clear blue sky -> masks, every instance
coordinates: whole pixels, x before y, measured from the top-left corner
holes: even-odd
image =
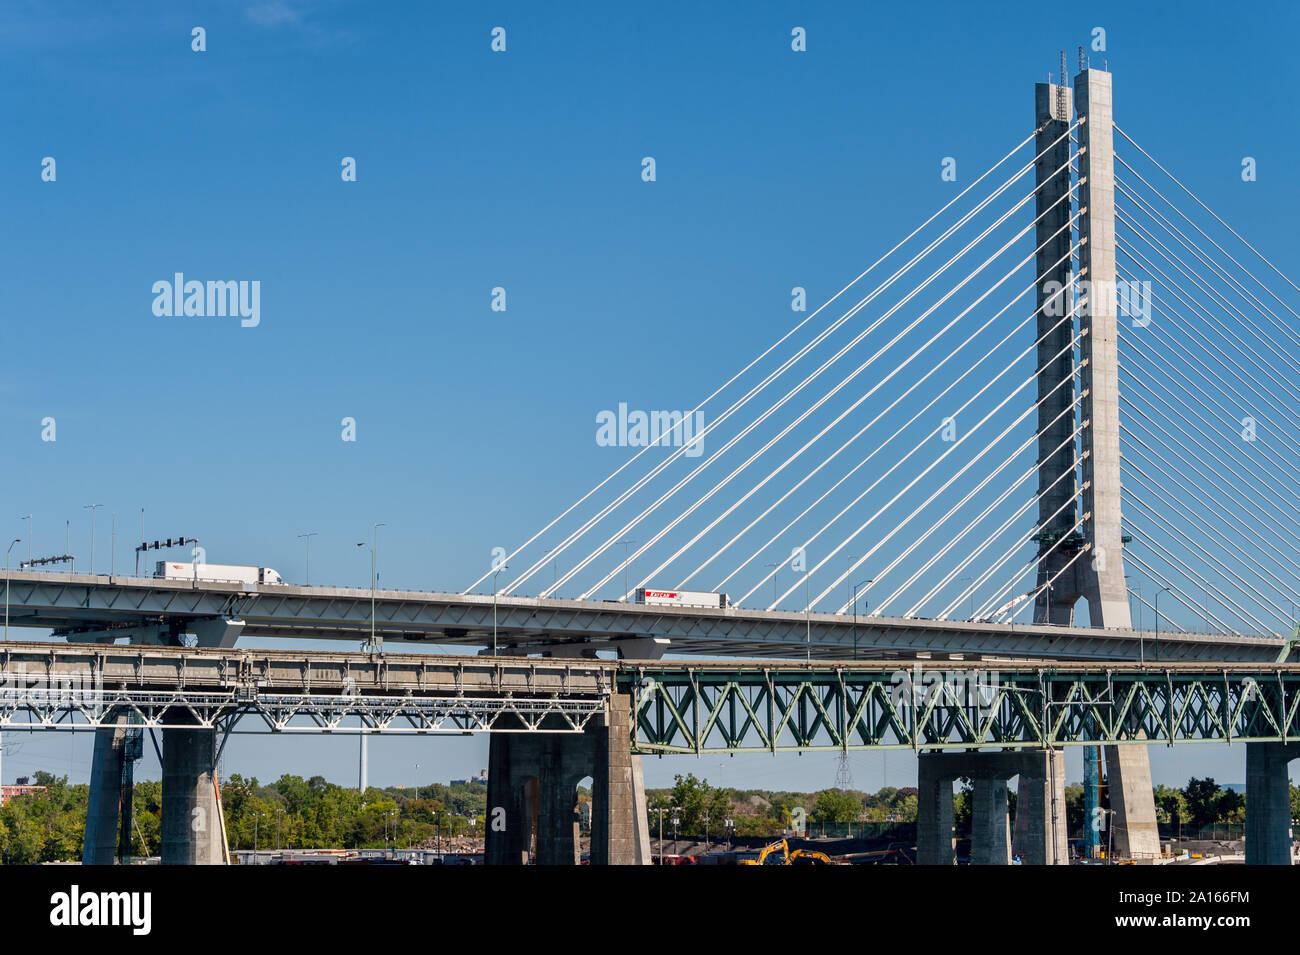
[[[111,515],[117,514],[117,570],[129,566],[143,506],[147,536],[198,535],[211,562],[269,564],[293,581],[304,577],[302,532],[312,531],[312,582],[362,584],[369,556],[354,546],[380,520],[382,585],[434,591],[465,588],[486,568],[491,547],[517,544],[623,460],[592,441],[595,411],[614,407],[688,409],[791,326],[790,287],[801,284],[818,305],[953,195],[938,173],[943,156],[957,158],[960,186],[1030,132],[1034,85],[1102,25],[1116,90],[1116,119],[1291,275],[1300,272],[1287,219],[1296,214],[1293,39],[1298,18],[1291,4],[1253,4],[1249,14],[1217,4],[930,4],[491,5],[257,0],[214,3],[8,3],[0,13],[0,203],[3,208],[0,349],[1,526],[23,538],[32,512],[36,553],[62,553],[67,520],[81,568],[90,549],[86,504],[97,503],[96,566],[107,570]],[[262,323],[155,317],[151,286],[178,271],[190,278],[260,280]],[[352,779],[356,745],[246,737],[230,744],[226,769],[272,778],[284,771]],[[729,784],[819,789],[834,780],[833,756],[646,764],[651,785],[689,770]],[[487,763],[483,741],[374,743],[371,782],[388,783],[466,775]],[[1241,781],[1243,749],[1152,750],[1158,780],[1183,783],[1191,772]],[[88,738],[31,742],[4,766],[5,777],[44,766],[86,777]],[[858,785],[879,785],[879,756],[854,757]],[[911,762],[894,756],[890,783],[913,783]],[[1257,158],[1258,182],[1241,182],[1241,158]],[[507,28],[507,53],[488,49],[494,26]],[[342,157],[356,157],[358,182],[340,181]],[[807,28],[807,53],[790,51],[793,26]],[[657,182],[641,181],[641,157],[656,157]],[[205,27],[207,52],[190,51],[192,27]],[[57,182],[41,182],[41,159],[56,158]],[[507,312],[490,310],[493,287],[507,289]],[[340,441],[342,418],[356,419],[357,442]],[[57,442],[41,441],[44,417],[57,419]]]

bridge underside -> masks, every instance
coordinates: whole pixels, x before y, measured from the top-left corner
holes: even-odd
[[[928,656],[1080,660],[1135,660],[1142,656],[1167,661],[1276,661],[1287,642],[1274,636],[1250,637],[1035,625],[1019,625],[829,614],[658,607],[612,602],[501,598],[495,608],[497,646],[502,652],[583,656],[611,650],[628,659],[654,659],[666,652],[707,656],[798,657],[831,660]],[[246,590],[235,584],[16,572],[10,580],[10,627],[49,629],[73,642],[175,644],[183,634],[194,634],[199,646],[230,647],[238,640],[268,638],[367,641],[371,631],[371,593],[367,590],[275,585]],[[374,632],[386,642],[491,648],[495,607],[490,596],[379,591],[375,600]]]

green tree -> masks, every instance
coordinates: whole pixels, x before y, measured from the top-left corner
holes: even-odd
[[[816,824],[845,824],[859,821],[863,813],[863,806],[860,798],[852,793],[837,789],[827,789],[814,794],[816,801],[813,809],[809,816],[809,822]]]

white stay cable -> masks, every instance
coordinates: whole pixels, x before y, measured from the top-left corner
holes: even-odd
[[[1269,491],[1269,479],[1278,486],[1273,495],[1279,500],[1279,514],[1289,515],[1294,507],[1293,486],[1284,479],[1277,478],[1269,469],[1257,468],[1250,473],[1245,473],[1215,452],[1216,442],[1222,440],[1205,432],[1195,421],[1196,414],[1173,390],[1166,387],[1165,393],[1192,414],[1190,419],[1170,403],[1143,374],[1135,371],[1131,364],[1119,365],[1121,374],[1138,384],[1160,407],[1150,404],[1144,409],[1125,399],[1135,414],[1145,421],[1155,424],[1147,412],[1156,413],[1185,438],[1196,456],[1209,467],[1206,457],[1207,453],[1253,490]],[[1160,408],[1165,408],[1187,425],[1186,429]],[[1160,428],[1167,439],[1169,434]],[[1196,433],[1195,437],[1189,432],[1189,428]],[[1294,527],[1294,519],[1288,517]]]
[[[1300,287],[1293,282],[1268,259],[1248,242],[1194,194],[1179,180],[1170,173],[1144,149],[1121,129],[1115,124],[1115,129],[1190,197],[1280,277],[1296,291],[1300,291]],[[1209,241],[1213,241],[1210,237],[1201,231],[1197,225],[1188,218],[1175,206],[1154,188],[1143,180],[1146,185],[1176,211]],[[1230,260],[1272,295],[1272,291],[1244,267],[1229,255]],[[1124,164],[1132,172],[1131,168]]]
[[[708,533],[771,481],[775,479],[782,471],[859,407],[867,401],[925,352],[932,344],[949,331],[1009,279],[1041,249],[1071,225],[1067,222],[1032,253],[1016,265],[986,291],[974,302],[953,318],[902,362],[893,366],[890,371],[806,443],[743,495],[739,497],[726,509],[641,580],[623,599],[628,599],[636,589],[644,586],[674,562]],[[740,467],[646,543],[646,549],[655,543],[751,462],[766,451],[819,407],[831,395],[827,396],[795,420]],[[868,429],[868,424],[821,462],[764,512],[764,516],[817,473]],[[839,386],[836,391],[872,363],[927,316],[927,312],[910,324],[889,343],[881,349]],[[1037,288],[1037,279],[999,311],[990,322],[1007,311],[1024,296]],[[944,364],[967,343],[963,342],[947,355],[931,371]],[[738,539],[738,535],[722,547],[723,551]],[[895,399],[891,406],[898,403],[901,397]],[[603,581],[597,585],[597,589],[608,581]],[[684,581],[678,589],[687,585]],[[880,413],[872,421],[879,419]]]
[[[749,557],[727,580],[753,561],[782,535],[804,517],[826,497],[895,438],[909,427],[963,379],[967,373],[963,373],[956,381],[914,415],[847,475],[805,509],[792,521],[774,535]],[[815,540],[867,495],[923,448],[930,439],[943,430],[945,424],[941,423],[918,443],[894,462],[890,467],[827,522],[802,545],[802,549]],[[1037,341],[1012,359],[973,395],[965,400],[950,417],[954,419],[989,390],[1023,358],[1036,350],[1038,346],[1062,324],[1073,319],[1076,306],[1072,303],[1068,312],[1046,333]],[[776,575],[778,566],[771,571],[740,599],[741,604]],[[1043,369],[1039,369],[1031,379],[1021,385],[1017,392],[1035,380]],[[1073,348],[1073,341],[1069,348],[1060,350],[1056,358]]]
[[[1037,445],[1039,439],[1067,415],[1072,417],[1082,398],[1081,394],[1068,406],[1060,411],[1049,423],[1041,427],[1027,440],[1008,454],[983,480],[976,484],[923,533],[918,536],[884,568],[876,573],[877,579],[885,579],[904,560],[956,515],[962,512],[969,502],[1026,451]],[[877,605],[876,612],[883,615],[885,608],[914,582],[915,576]],[[1020,476],[1005,493],[1004,497],[1035,474],[1038,466],[1036,461]],[[947,552],[965,532],[955,537],[949,544],[924,567],[922,572],[929,569],[938,558]],[[992,507],[1001,503],[1000,498],[978,515],[967,530],[981,522]]]
[[[687,588],[689,582],[769,515],[835,458],[934,375],[1030,291],[1037,287],[1037,278],[1032,285],[992,316],[940,361],[929,368],[925,374],[895,398],[834,452],[795,484],[689,574],[677,589]],[[1052,300],[1048,300],[1022,321],[982,356],[971,364],[939,394],[898,430],[883,442],[819,497],[791,523],[795,523],[864,466],[895,437],[953,389],[1041,312]],[[770,544],[770,540],[762,547],[712,589],[719,591]],[[1077,277],[1072,274],[1062,293],[1074,286]],[[1077,244],[1056,262],[1064,261],[1078,248]],[[788,525],[777,533],[778,537],[792,525]],[[1063,323],[1058,320],[1052,331]],[[900,368],[891,371],[889,377],[893,376]]]
[[[1300,371],[1300,365],[1290,356],[1279,350],[1273,340],[1263,333],[1244,312],[1228,301],[1200,276],[1195,274],[1176,254],[1134,221],[1123,207],[1116,207],[1117,218],[1141,237],[1150,248],[1156,251],[1210,300],[1211,304],[1216,300],[1240,319],[1242,324],[1253,331],[1256,337],[1270,351],[1294,371]],[[1254,349],[1249,347],[1233,332],[1225,328],[1225,332],[1242,347],[1244,353],[1253,355]],[[1165,279],[1182,290],[1181,285],[1172,281],[1166,274]],[[1207,314],[1207,319],[1214,320],[1203,306],[1199,309]]]
[[[1067,476],[1072,476],[1075,472],[1063,470],[1050,484],[1037,490],[1014,511],[976,547],[967,553],[953,570],[939,581],[902,615],[906,618],[913,618],[931,598],[947,586],[953,579],[982,554],[1020,518]],[[894,599],[914,585],[916,581],[951,550],[987,516],[1027,480],[1038,472],[1039,465],[1036,460],[1027,472],[993,501],[961,532],[952,536],[948,543],[889,597],[878,603],[877,612],[882,616],[885,609]],[[1053,456],[1074,442],[1083,430],[1080,425],[1051,452]]]
[[[1239,387],[1241,386],[1285,417],[1290,417],[1298,425],[1300,421],[1286,406],[1285,401],[1272,393],[1259,391],[1245,370],[1203,336],[1192,333],[1190,324],[1161,298],[1152,293],[1152,301],[1163,306],[1151,310],[1162,318],[1177,319],[1176,327],[1188,333],[1188,340],[1200,342],[1205,353],[1223,365],[1231,366],[1235,383],[1227,382],[1219,371],[1194,354],[1183,340],[1165,333],[1156,322],[1148,326],[1169,350],[1184,359],[1217,384],[1217,389],[1228,401],[1236,404],[1239,411],[1254,412]],[[1129,334],[1120,338],[1121,343],[1140,354],[1145,359],[1149,357],[1138,343],[1141,335]],[[1217,401],[1201,388],[1203,394],[1218,408],[1225,420],[1239,421],[1228,412],[1228,405],[1223,401]],[[1295,443],[1273,429],[1266,417],[1259,424],[1285,444]],[[1178,371],[1179,376],[1190,383],[1195,381],[1185,372]],[[1176,371],[1172,362],[1164,361],[1163,366]]]
[[[1219,589],[1212,587],[1206,579],[1189,567],[1160,544],[1148,533],[1126,517],[1126,522],[1131,527],[1134,539],[1140,539],[1143,544],[1158,552],[1167,564],[1174,565],[1181,570],[1184,577],[1196,584],[1204,591],[1216,593],[1222,603],[1241,613],[1241,608],[1225,597]],[[1214,625],[1228,629],[1227,624],[1206,608],[1202,614],[1203,618]],[[1249,619],[1260,628],[1257,632],[1270,632],[1267,626],[1253,617]],[[1133,556],[1126,549],[1126,557]]]
[[[1130,552],[1126,552],[1125,559],[1144,571],[1147,577],[1157,583],[1166,585],[1161,592],[1167,591],[1173,595],[1179,602],[1206,621],[1207,625],[1212,622],[1202,614],[1200,606],[1189,600],[1183,592],[1171,584],[1168,578],[1156,572],[1136,555]],[[1188,632],[1181,626],[1169,620],[1167,616],[1157,613],[1157,620],[1163,619],[1182,633]],[[1234,636],[1241,636],[1241,634],[1229,628],[1224,628]],[[1143,604],[1154,610],[1146,601],[1142,600]]]
[[[1243,589],[1250,592],[1262,603],[1271,608],[1280,619],[1289,619],[1280,606],[1260,592],[1249,582],[1211,554],[1203,545],[1192,542],[1188,536],[1146,503],[1140,495],[1132,498],[1134,504],[1152,517],[1155,521],[1192,548],[1208,564],[1213,564],[1215,568],[1241,585]],[[1177,509],[1176,505],[1154,485],[1153,481],[1134,460],[1128,459],[1123,464],[1142,487],[1164,505]],[[1264,569],[1239,557],[1246,569],[1258,573],[1263,573]],[[1223,541],[1231,550],[1233,545],[1216,532],[1210,532],[1210,539]],[[1284,598],[1290,600],[1298,597],[1293,590],[1291,596]]]
[[[1091,551],[1091,544],[1085,544],[1046,581],[1034,591],[1025,596],[1034,596],[1035,600],[1027,600],[1000,613],[993,620],[997,623],[1013,623],[1016,617],[1023,613],[1025,609],[1030,609],[1035,606],[1037,594],[1043,591],[1048,591],[1049,595],[1057,580],[1063,575],[1085,554]],[[1036,559],[1029,569],[1034,569],[1038,563]],[[1023,573],[1017,580],[1022,579]]]
[[[918,262],[1024,175],[1044,153],[1040,153],[999,187],[995,192],[962,217],[856,305],[825,329],[717,417],[690,443],[683,444],[652,470],[567,537],[559,546],[548,551],[505,590],[510,593],[554,559],[590,529],[707,434],[720,425],[853,316],[862,307],[890,286]],[[687,420],[778,346],[917,234],[1023,146],[1023,142],[924,223],[808,317],[685,416],[682,420]],[[634,456],[613,474],[536,534],[527,542],[506,558],[507,562],[538,538],[651,447],[653,443]],[[471,590],[486,578],[486,574],[471,586]]]
[[[1129,188],[1125,181],[1116,176],[1116,183],[1123,194],[1134,202],[1140,210],[1156,221],[1170,237],[1175,239],[1201,263],[1209,268],[1213,274],[1232,289],[1238,296],[1251,302],[1255,310],[1263,316],[1294,345],[1300,345],[1300,340],[1279,316],[1225,268],[1164,216],[1148,201]],[[1299,314],[1283,301],[1283,306],[1295,317],[1300,318]],[[1251,326],[1262,339],[1269,339],[1252,322]]]
[[[974,612],[972,620],[981,620],[1002,605],[1020,580],[1076,533],[1091,516],[1091,512],[1084,511],[1070,528],[1044,551],[1037,553],[989,596]],[[1035,527],[1025,534],[994,563],[980,578],[973,582],[946,608],[939,619],[946,619],[968,597],[1030,542],[1037,528]],[[1053,519],[1076,501],[1081,501],[1085,490],[1091,485],[1085,481],[1074,497],[1063,502],[1048,520]]]
[[[902,247],[963,198],[980,183],[1032,140],[1036,134],[1031,134],[931,216],[828,300],[807,316],[685,415],[683,421],[692,416],[739,379]],[[617,476],[658,443],[668,437],[679,425],[675,426],[639,451],[504,559],[508,562],[515,557]],[[464,593],[470,593],[494,572],[489,571],[475,581]]]
[[[888,533],[812,601],[812,607],[820,602],[846,578],[852,574],[882,546],[895,536],[914,516],[926,507],[995,447],[1008,434],[1031,414],[1035,413],[1040,405],[1067,383],[1073,385],[1073,377],[1068,377],[1061,380],[1018,416],[967,463],[950,477],[901,523]],[[818,570],[836,556],[878,517],[901,498],[964,443],[972,435],[1032,382],[1037,381],[1037,373],[1004,399],[972,428],[911,481],[886,504],[838,545],[808,573]],[[784,599],[796,588],[795,583],[777,600]],[[1079,337],[1077,334],[1067,347],[1071,353]]]
[[[647,516],[652,513],[716,461],[732,447],[779,410],[824,372],[918,294],[945,270],[962,257],[1034,197],[1032,193],[1019,202],[910,293],[869,325],[812,373],[684,477],[573,567],[549,588],[542,591],[542,596],[546,596],[580,572],[597,559]],[[930,308],[927,315],[949,300],[1032,228],[1032,223],[989,257]],[[864,369],[865,365],[843,380],[815,406],[804,413],[800,421],[845,386]],[[618,575],[614,568],[603,581],[582,595],[581,599],[587,599],[605,582]],[[651,544],[647,543],[640,547],[633,558],[640,557]],[[766,451],[766,447],[754,456]]]

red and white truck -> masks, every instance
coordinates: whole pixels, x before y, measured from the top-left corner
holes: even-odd
[[[645,605],[696,607],[715,609],[727,609],[730,605],[729,599],[726,593],[688,591],[684,590],[666,590],[647,588],[638,588],[636,592],[636,602]]]

